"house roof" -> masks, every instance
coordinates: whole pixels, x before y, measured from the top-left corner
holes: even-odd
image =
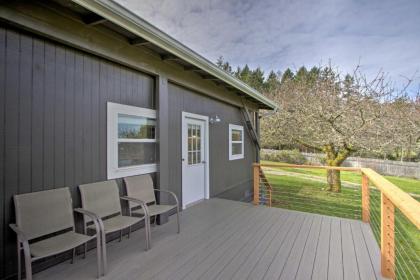
[[[132,12],[115,2],[110,0],[71,0],[91,13],[84,16],[84,21],[89,24],[107,24],[111,23],[115,29],[115,25],[122,31],[127,32],[131,44],[149,48],[158,52],[162,59],[179,64],[187,71],[193,71],[197,73],[205,79],[210,80],[221,86],[223,86],[234,93],[258,104],[259,108],[275,110],[277,107],[276,103],[263,95],[259,92],[220,68],[210,61],[181,43]]]

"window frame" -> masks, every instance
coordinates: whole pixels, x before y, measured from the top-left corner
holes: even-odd
[[[118,143],[157,143],[156,131],[155,132],[155,139],[121,139],[121,142],[118,136],[118,115],[120,114],[137,117],[141,117],[153,119],[157,121],[156,110],[133,106],[109,102],[107,102],[107,179],[113,179],[156,172],[158,169],[158,163],[135,165],[132,166],[118,167]],[[156,129],[157,131],[157,123],[156,124]]]
[[[234,160],[243,159],[244,157],[244,130],[243,126],[231,124],[229,124],[229,160]],[[237,130],[241,131],[241,141],[232,141],[232,132],[233,130]],[[243,144],[241,145],[242,151],[242,153],[233,155],[233,149],[232,145],[234,144]]]

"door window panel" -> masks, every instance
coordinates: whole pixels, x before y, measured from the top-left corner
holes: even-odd
[[[202,125],[192,124],[188,124],[188,164],[191,165],[197,164],[201,163],[201,140],[202,142],[201,135]]]

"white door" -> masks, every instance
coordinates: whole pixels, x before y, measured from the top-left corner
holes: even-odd
[[[202,200],[209,197],[208,192],[208,117],[184,112],[182,116],[182,204],[184,209],[189,206]]]

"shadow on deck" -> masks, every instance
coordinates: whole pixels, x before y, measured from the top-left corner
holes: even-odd
[[[162,226],[152,227],[152,248],[149,252],[144,252],[144,229],[132,233],[130,239],[124,238],[122,242],[114,241],[108,244],[108,258],[109,272],[103,279],[254,279],[382,279],[380,275],[380,251],[369,226],[358,221],[292,211],[221,199],[210,199],[183,211],[181,217],[181,234],[176,234],[176,228],[174,219]],[[95,279],[96,271],[96,258],[94,251],[90,251],[86,259],[76,258],[74,265],[67,262],[60,264],[35,275],[33,279]]]

